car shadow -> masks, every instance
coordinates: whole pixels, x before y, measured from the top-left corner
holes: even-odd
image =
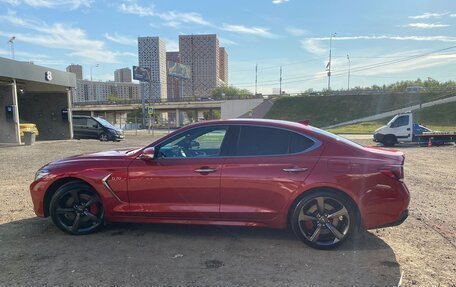
[[[274,229],[163,224],[111,224],[96,234],[85,236],[70,236],[58,230],[49,219],[30,218],[0,224],[0,283],[7,285],[80,285],[179,286],[324,286],[397,286],[400,279],[400,269],[392,248],[378,237],[366,232],[353,238],[337,249],[329,251],[311,249],[295,238],[291,231]]]

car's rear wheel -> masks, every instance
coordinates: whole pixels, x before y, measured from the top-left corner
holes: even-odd
[[[305,196],[299,200],[291,216],[291,226],[296,236],[309,246],[319,249],[331,249],[337,247],[350,237],[356,226],[356,214],[355,209],[347,198],[337,193],[329,191],[318,191]]]
[[[109,140],[109,138],[107,134],[103,132],[103,133],[100,134],[99,139],[99,140],[104,142]]]
[[[66,232],[75,235],[79,235],[92,233],[98,230],[103,225],[104,217],[104,211],[102,201],[94,189],[86,183],[80,182],[70,182],[60,187],[53,196],[50,203],[50,213],[52,220],[57,227]]]

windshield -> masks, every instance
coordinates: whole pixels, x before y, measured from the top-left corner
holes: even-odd
[[[111,123],[106,120],[102,118],[96,117],[98,118],[95,118],[101,125],[107,128],[116,129]]]

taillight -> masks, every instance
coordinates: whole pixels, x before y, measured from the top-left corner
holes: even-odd
[[[392,165],[390,166],[386,166],[382,167],[381,172],[382,173],[386,175],[399,181],[403,181],[404,177],[404,173],[403,166],[401,165]]]

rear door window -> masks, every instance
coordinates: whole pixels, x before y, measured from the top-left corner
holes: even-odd
[[[276,128],[252,126],[242,126],[240,130],[236,155],[241,156],[281,155],[298,153],[306,150],[313,146],[314,142],[310,139],[300,134],[286,130]]]
[[[87,118],[73,118],[73,125],[82,126],[87,126]]]

